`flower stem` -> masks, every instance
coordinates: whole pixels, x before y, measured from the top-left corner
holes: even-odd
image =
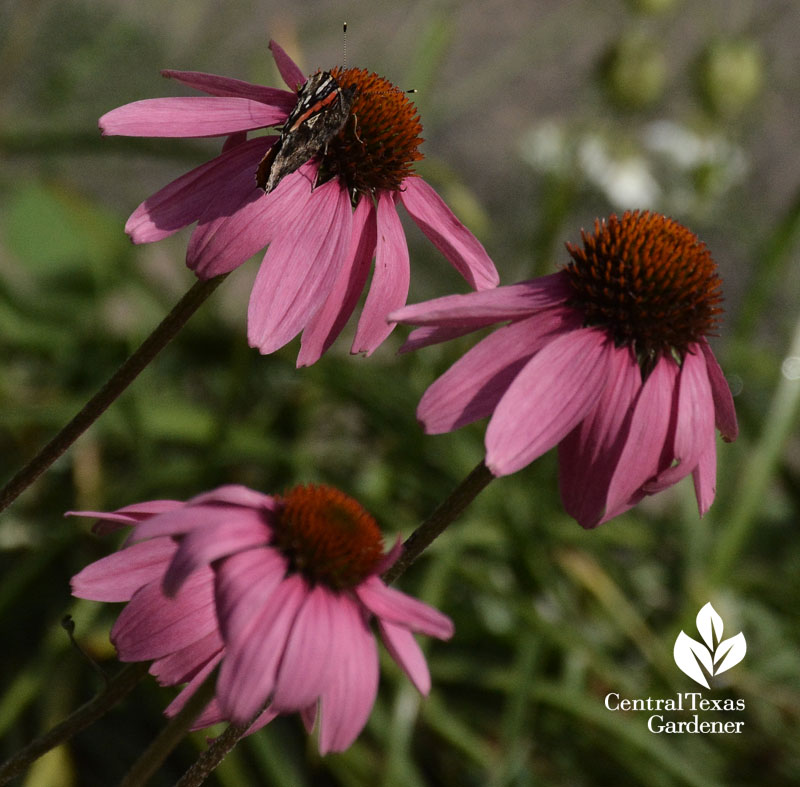
[[[9,505],[62,455],[72,444],[119,396],[178,332],[227,275],[225,274],[212,279],[195,283],[170,312],[140,346],[70,422],[25,466],[0,490],[0,512]]]
[[[120,783],[120,787],[139,787],[147,782],[158,770],[169,755],[186,736],[193,722],[213,698],[216,686],[217,674],[216,668],[206,678],[181,709],[167,724],[139,757]]]
[[[404,543],[402,553],[396,562],[382,575],[382,579],[388,584],[397,579],[419,556],[461,513],[490,482],[494,477],[482,460],[470,473],[413,533],[409,537]]]
[[[66,741],[101,717],[131,692],[141,679],[146,675],[148,666],[145,662],[127,665],[108,681],[104,689],[93,698],[75,711],[66,719],[32,742],[19,751],[0,766],[0,785],[6,784],[22,773],[37,759],[47,752]]]
[[[206,750],[202,752],[195,762],[175,784],[175,787],[196,787],[202,784],[212,772],[222,761],[244,735],[253,721],[242,724],[229,724],[222,734],[215,739]]]

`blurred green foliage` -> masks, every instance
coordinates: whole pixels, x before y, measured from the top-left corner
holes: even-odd
[[[457,634],[450,643],[426,643],[435,685],[423,702],[386,657],[380,696],[366,730],[347,753],[320,758],[295,717],[280,719],[238,746],[208,784],[337,785],[735,785],[800,783],[800,599],[798,380],[784,360],[799,355],[797,298],[800,216],[795,39],[800,10],[791,3],[548,2],[328,5],[178,0],[174,4],[38,0],[0,8],[0,81],[3,87],[0,187],[0,471],[9,476],[70,418],[192,284],[183,264],[186,232],[150,247],[131,247],[122,231],[126,215],[150,192],[215,153],[215,143],[103,139],[94,131],[99,114],[129,101],[176,90],[157,76],[161,67],[192,68],[278,85],[265,44],[271,35],[294,52],[309,71],[341,60],[341,19],[350,20],[348,59],[416,89],[427,141],[420,170],[482,238],[506,283],[551,271],[563,260],[562,245],[598,217],[630,206],[668,211],[703,237],[718,260],[726,288],[728,315],[714,346],[735,390],[742,435],[733,445],[719,445],[718,501],[701,521],[685,483],[592,532],[584,532],[561,511],[554,455],[491,485],[399,583],[454,618]],[[475,341],[470,338],[398,357],[399,334],[368,359],[348,357],[345,335],[315,367],[295,370],[296,343],[265,359],[245,346],[244,316],[255,260],[233,274],[176,340],[83,438],[0,518],[0,612],[5,645],[0,660],[0,756],[4,757],[60,720],[99,689],[93,672],[70,647],[57,622],[68,611],[76,618],[78,639],[110,672],[116,668],[107,633],[117,610],[69,598],[69,576],[115,547],[115,539],[93,537],[84,521],[61,518],[67,509],[107,509],[158,497],[182,498],[230,481],[275,493],[296,482],[326,481],[357,497],[378,517],[389,541],[412,530],[482,457],[483,423],[446,436],[425,437],[414,420],[414,406],[427,385]],[[606,711],[604,695],[665,697],[696,688],[671,660],[674,639],[709,599],[723,616],[727,634],[744,631],[749,653],[712,695],[746,699],[743,735],[654,735],[646,730],[646,714]],[[116,782],[163,724],[160,713],[173,694],[146,680],[120,708],[35,765],[23,783],[32,787],[100,787]],[[412,302],[463,289],[463,283],[411,225]],[[199,733],[175,752],[152,784],[172,785],[206,743]]]

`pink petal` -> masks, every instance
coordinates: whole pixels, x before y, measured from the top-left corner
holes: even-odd
[[[213,699],[200,715],[196,718],[192,725],[191,730],[197,730],[202,729],[224,721],[228,721],[227,717],[223,712],[217,700]],[[280,714],[269,706],[263,712],[259,714],[244,735],[250,735],[264,727],[277,717]]]
[[[185,683],[192,679],[197,673],[202,668],[221,653],[223,646],[219,631],[215,629],[207,635],[185,647],[153,662],[149,670],[150,674],[154,676],[162,686]]]
[[[452,340],[472,332],[481,327],[485,327],[492,324],[495,320],[489,320],[482,326],[455,327],[451,326],[425,326],[413,330],[397,352],[404,353],[420,349],[427,346]]]
[[[340,601],[325,586],[319,585],[310,591],[292,626],[279,670],[271,703],[280,712],[297,711],[317,701],[328,683],[330,658],[329,645],[332,623],[335,617],[335,607]]]
[[[692,474],[699,514],[702,516],[707,512],[714,500],[716,491],[716,441],[711,441],[701,456],[699,461]]]
[[[648,483],[647,492],[659,491],[673,485],[693,471],[699,462],[701,456],[709,450],[709,445],[715,441],[713,398],[705,358],[699,353],[695,354],[687,353],[684,359],[678,376],[677,391],[678,395],[673,448],[671,465],[661,471],[657,478]]]
[[[281,108],[271,107],[260,102],[241,98],[219,97],[172,97],[147,99],[130,103],[108,112],[99,119],[99,126],[104,136],[113,135],[155,137],[173,137],[190,138],[228,135],[234,132],[257,129],[281,124],[286,119],[286,111]]]
[[[659,471],[673,418],[673,400],[678,368],[671,358],[661,358],[645,382],[637,398],[625,439],[625,443],[608,486],[604,516],[600,521],[606,521],[634,505],[641,497],[640,488]]]
[[[389,312],[404,305],[407,299],[410,280],[409,255],[404,232],[397,213],[394,199],[389,193],[382,191],[378,193],[377,216],[377,242],[375,256],[375,268],[369,291],[357,328],[351,351],[355,353],[363,352],[369,355],[380,345],[393,329],[394,325],[387,322]]]
[[[316,175],[317,164],[310,162],[283,179],[277,189],[267,194],[256,187],[254,175],[258,161],[254,161],[229,179],[228,183],[221,186],[214,203],[210,203],[199,219],[198,225],[192,235],[187,251],[187,266],[202,278],[206,279],[232,270],[268,244],[280,231],[282,226],[305,208],[311,197],[311,186]]]
[[[119,509],[113,512],[81,511],[67,511],[64,516],[95,517],[112,522],[118,522],[128,524],[134,524],[153,515],[177,508],[186,504],[182,501],[172,500],[156,500],[133,504]]]
[[[238,723],[250,721],[264,706],[273,690],[276,674],[284,654],[286,644],[298,612],[309,592],[308,587],[299,575],[293,574],[284,579],[271,596],[269,602],[255,615],[248,637],[235,643],[226,643],[227,652],[222,664],[217,684],[217,696],[225,713]]]
[[[188,505],[153,517],[139,524],[131,536],[131,542],[137,542],[160,536],[171,536],[182,535],[196,529],[223,525],[232,518],[236,518],[241,511],[239,507],[210,504],[211,505]]]
[[[259,85],[236,79],[201,72],[166,69],[161,71],[162,75],[214,96],[235,97],[257,101],[282,110],[287,116],[297,102],[296,93],[279,89]]]
[[[336,618],[333,622],[330,645],[330,661],[331,675],[328,687],[321,697],[319,715],[320,722],[319,745],[322,754],[334,751],[342,751],[350,746],[365,725],[374,703],[377,692],[378,678],[378,655],[374,637],[366,625],[360,610],[353,600],[343,594],[335,608]]]
[[[627,438],[635,402],[643,384],[638,364],[627,347],[616,348],[611,356],[612,366],[609,383],[602,391],[594,408],[559,444],[559,486],[565,510],[585,528],[595,527],[605,512],[609,486]]]
[[[177,714],[184,706],[189,699],[195,692],[205,681],[220,661],[222,654],[220,653],[200,670],[167,707],[164,712],[167,717],[171,717]],[[213,698],[209,703],[213,702]]]
[[[213,585],[213,572],[209,569],[202,569],[191,576],[173,598],[166,598],[157,582],[150,583],[137,591],[121,613],[112,629],[111,638],[122,661],[139,661],[159,658],[184,648],[216,630],[217,624],[214,608]]]
[[[274,41],[270,39],[269,46],[280,74],[287,86],[296,93],[300,86],[304,84],[307,80],[306,76],[284,50]]]
[[[72,594],[76,597],[108,602],[127,601],[144,585],[161,579],[177,549],[175,542],[168,538],[160,538],[127,547],[89,565],[71,579]]]
[[[495,287],[499,282],[499,276],[492,261],[481,244],[456,217],[434,189],[419,177],[408,177],[403,182],[403,188],[400,192],[400,198],[404,206],[421,230],[469,283],[476,289],[480,290]]]
[[[183,506],[183,501],[163,500],[155,500],[131,505],[113,512],[75,511],[65,512],[64,516],[96,517],[100,520],[93,525],[92,532],[101,535],[105,535],[119,530],[126,526],[137,523],[155,514]]]
[[[237,204],[238,197],[253,199],[260,193],[255,185],[254,174],[260,159],[268,146],[264,138],[256,138],[235,147],[176,179],[141,203],[128,219],[125,230],[135,244],[157,241],[170,235],[198,220],[210,203],[217,204],[221,212]],[[249,173],[249,186],[244,189],[242,173]],[[236,193],[231,193],[231,180],[241,185]],[[226,202],[220,203],[220,193],[225,195]]]
[[[453,623],[448,617],[432,607],[412,597],[386,585],[378,578],[373,576],[363,582],[354,589],[359,600],[371,613],[380,619],[441,639],[449,639],[453,633]]]
[[[403,670],[420,693],[425,697],[430,692],[431,680],[425,657],[414,637],[406,628],[379,619],[379,629],[386,648],[394,660]]]
[[[213,503],[238,506],[266,511],[274,511],[278,509],[280,504],[275,497],[253,490],[245,486],[237,484],[228,484],[195,496],[186,501],[186,505],[203,505]]]
[[[563,304],[570,294],[569,285],[563,271],[516,284],[478,292],[446,296],[405,307],[390,314],[389,319],[396,322],[418,325],[450,326],[477,329],[496,322],[521,319],[530,316],[540,310]]]
[[[334,179],[315,189],[302,214],[295,216],[271,243],[255,280],[248,310],[248,339],[251,346],[257,347],[262,354],[268,354],[280,348],[300,332],[327,297],[349,248],[352,220],[352,212],[348,192]]]
[[[707,371],[710,382],[715,410],[715,423],[726,442],[733,442],[738,436],[738,426],[733,399],[730,388],[707,340],[703,338],[699,343],[706,361]]]
[[[403,547],[402,538],[398,535],[392,548],[386,553],[384,555],[376,567],[373,573],[377,575],[381,575],[391,567],[399,558],[403,551]]]
[[[362,292],[368,276],[377,241],[376,215],[372,200],[364,198],[360,200],[354,212],[350,248],[328,297],[303,331],[297,366],[309,366],[316,362],[330,346],[341,331],[355,308]]]
[[[249,508],[240,508],[229,515],[219,524],[193,530],[181,539],[179,548],[164,577],[163,588],[166,595],[170,596],[174,595],[189,575],[203,565],[209,565],[218,559],[242,551],[269,543],[271,539],[272,531],[267,525],[261,511]]]
[[[195,717],[190,728],[193,731],[204,729],[222,722],[227,721],[215,697],[214,696],[199,715]],[[170,718],[177,714],[186,702],[189,695],[188,693],[184,699],[184,689],[167,707],[163,713]]]
[[[571,310],[553,309],[499,328],[482,340],[465,354],[427,389],[418,406],[417,417],[429,435],[447,432],[492,414],[499,401],[528,360],[547,343],[557,336],[578,326]]]
[[[285,558],[276,550],[269,548],[260,548],[236,554],[221,561],[215,569],[216,577],[215,594],[218,620],[226,645],[241,648],[248,640],[257,615],[271,602],[272,596],[285,577],[288,565]]]
[[[497,405],[486,432],[486,464],[495,476],[510,474],[527,465],[566,436],[591,410],[608,381],[613,344],[603,332],[592,329],[579,329],[558,337],[548,344],[524,366]]]

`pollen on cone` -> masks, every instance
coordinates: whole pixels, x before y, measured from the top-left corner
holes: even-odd
[[[683,358],[689,346],[715,330],[721,309],[721,280],[709,251],[696,235],[676,221],[657,213],[628,211],[620,218],[613,214],[606,220],[595,222],[594,233],[582,232],[583,247],[567,243],[566,247],[573,260],[565,268],[574,293],[571,303],[585,315],[585,325],[604,327],[619,346],[630,345],[644,366],[650,366],[661,356],[675,352]]]
[[[356,501],[335,488],[324,485],[300,485],[289,490],[282,499],[283,506],[276,524],[276,546],[284,552],[289,559],[291,567],[313,582],[320,582],[334,589],[354,587],[373,571],[382,558],[383,546],[380,531],[373,517]]]

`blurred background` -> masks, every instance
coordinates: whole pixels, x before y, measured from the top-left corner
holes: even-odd
[[[343,62],[341,23],[348,20],[347,65],[368,67],[416,93],[426,138],[419,170],[485,244],[506,283],[554,271],[567,259],[562,245],[609,213],[642,207],[668,213],[694,230],[709,246],[723,277],[726,312],[714,348],[735,394],[741,434],[736,444],[720,444],[717,501],[700,521],[690,484],[683,483],[592,532],[585,532],[561,510],[554,454],[490,486],[398,584],[454,617],[457,633],[450,643],[425,643],[435,684],[424,702],[386,657],[378,703],[361,738],[344,754],[321,758],[296,717],[282,718],[240,744],[207,783],[214,785],[649,785],[800,784],[800,539],[800,444],[796,431],[800,370],[800,142],[797,35],[800,5],[792,0],[606,0],[359,3],[189,0],[3,0],[0,11],[0,474],[6,479],[63,425],[142,340],[194,281],[183,262],[188,230],[152,246],[133,247],[122,232],[126,217],[147,195],[218,152],[219,141],[100,139],[98,116],[135,99],[191,92],[158,76],[161,68],[200,70],[282,87],[266,44],[273,37],[309,72]],[[395,354],[406,330],[399,330],[369,359],[348,356],[350,329],[314,367],[295,370],[298,341],[266,359],[246,347],[246,304],[257,260],[235,271],[176,339],[90,431],[0,518],[0,759],[9,755],[90,698],[101,686],[58,625],[65,612],[75,617],[79,642],[111,673],[117,668],[107,634],[118,609],[70,599],[69,576],[116,547],[117,539],[91,535],[88,521],[62,519],[68,509],[111,509],[150,498],[183,498],[230,481],[277,493],[297,482],[325,481],[357,497],[377,516],[389,542],[411,531],[482,458],[484,422],[441,437],[423,436],[414,409],[424,389],[476,340],[469,337],[403,357]],[[741,735],[652,734],[645,713],[610,712],[603,697],[669,697],[699,688],[672,662],[672,647],[681,629],[696,638],[695,614],[709,600],[720,614],[728,637],[743,631],[748,655],[705,696],[745,699]],[[116,783],[164,723],[160,712],[174,695],[147,679],[110,715],[40,761],[18,785],[101,787]],[[465,289],[464,283],[408,221],[413,302]],[[206,745],[199,733],[176,750],[151,784],[171,785]]]

